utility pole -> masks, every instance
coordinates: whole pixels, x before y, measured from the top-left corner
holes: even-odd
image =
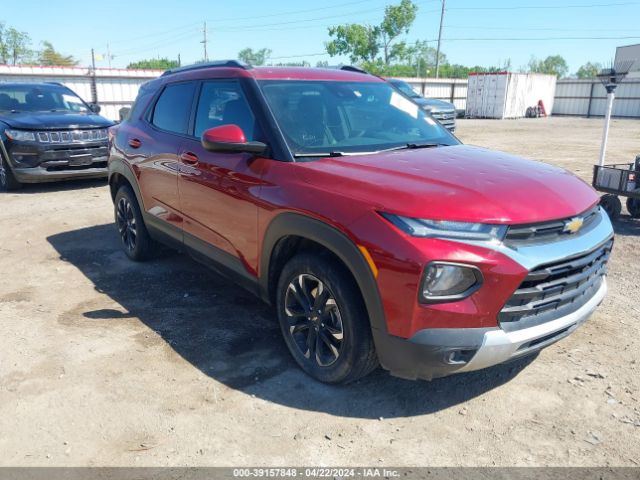
[[[178,67],[181,67],[181,55],[182,54],[178,53]]]
[[[442,34],[443,24],[445,9],[446,0],[442,0],[442,6],[440,22],[438,38],[437,47],[436,58],[435,73],[435,77],[438,78],[439,76],[440,56],[441,40]]]
[[[111,56],[110,47],[108,43],[107,44],[107,51],[108,65],[111,70],[111,62],[112,58]]]
[[[203,40],[199,43],[202,43],[204,48],[204,61],[208,61],[207,44],[208,43],[207,36],[207,29],[206,22],[204,22],[203,25]]]
[[[96,73],[95,56],[94,50],[92,47],[91,52],[92,64],[90,80],[90,85],[92,101],[93,104],[97,104],[98,101],[97,96]]]

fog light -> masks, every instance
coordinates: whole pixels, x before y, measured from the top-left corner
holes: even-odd
[[[432,262],[425,269],[421,289],[421,300],[428,303],[452,301],[459,300],[467,297],[479,288],[482,282],[482,275],[479,269],[475,266],[465,265],[443,262]]]

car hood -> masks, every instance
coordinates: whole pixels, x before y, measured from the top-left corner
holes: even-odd
[[[538,222],[572,216],[583,212],[598,202],[598,195],[590,186],[566,170],[540,162],[527,160],[508,154],[466,145],[458,145],[428,149],[407,150],[377,154],[330,158],[297,164],[303,180],[324,190],[329,190],[369,203],[377,210],[417,218],[458,221],[513,224]]]
[[[455,110],[455,107],[452,103],[441,100],[430,98],[425,98],[421,97],[412,99],[420,106],[427,109],[432,111],[447,110]]]
[[[79,129],[86,128],[105,128],[113,125],[114,123],[101,116],[93,113],[75,113],[53,112],[19,112],[0,117],[0,120],[11,128],[31,130]]]

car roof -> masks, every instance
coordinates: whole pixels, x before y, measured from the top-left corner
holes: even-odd
[[[224,78],[251,77],[257,80],[314,80],[337,81],[378,82],[384,81],[377,76],[349,67],[347,69],[335,68],[285,67],[263,66],[255,67],[236,61],[230,61],[219,61],[182,67],[165,72],[160,78],[170,81],[211,78]]]

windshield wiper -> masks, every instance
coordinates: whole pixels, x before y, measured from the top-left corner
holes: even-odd
[[[370,155],[392,151],[409,149],[432,148],[444,146],[450,146],[450,144],[440,143],[408,143],[403,145],[382,150],[359,152],[349,152],[335,151],[315,153],[298,153],[294,154],[294,158],[332,157],[354,156],[359,155]]]
[[[444,146],[451,146],[449,145],[450,144],[429,142],[430,143],[408,143],[404,146],[398,148],[401,149],[413,149],[428,148],[432,148]]]
[[[347,155],[343,152],[337,151],[331,151],[331,152],[309,153],[298,153],[294,154],[294,158],[321,157],[341,157]]]
[[[429,142],[427,143],[408,143],[400,146],[388,148],[389,149],[380,150],[379,153],[384,152],[389,152],[393,151],[410,149],[433,148],[447,146],[451,146],[450,144],[442,143]]]

